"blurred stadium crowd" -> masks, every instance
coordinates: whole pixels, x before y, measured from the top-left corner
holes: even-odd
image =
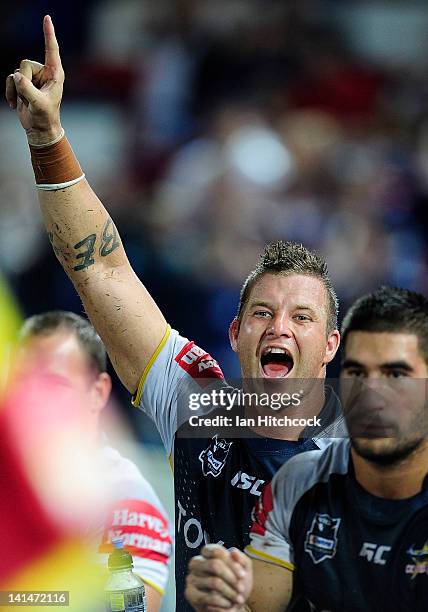
[[[55,3],[40,0],[10,3],[2,13],[0,62],[5,76],[23,56],[41,60],[40,22],[45,12],[53,15],[63,54],[66,84],[63,124],[90,182],[116,221],[134,268],[148,286],[172,325],[216,356],[227,375],[238,375],[238,367],[228,346],[227,327],[235,313],[240,285],[267,241],[278,238],[300,241],[325,255],[344,310],[355,297],[386,282],[428,293],[428,240],[426,207],[428,194],[428,5],[422,1],[236,0],[108,0]],[[21,129],[6,106],[0,112],[4,154],[0,158],[0,270],[6,275],[26,315],[57,307],[81,312],[80,300],[51,252],[40,220],[26,144]]]

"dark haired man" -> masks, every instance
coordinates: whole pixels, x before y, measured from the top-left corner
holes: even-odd
[[[24,323],[21,330],[21,352],[25,360],[30,366],[35,365],[38,380],[43,379],[53,388],[70,388],[76,401],[76,408],[81,410],[81,421],[90,442],[96,446],[100,473],[105,474],[106,484],[114,499],[103,524],[87,525],[87,533],[99,554],[96,560],[106,568],[108,554],[111,550],[111,537],[123,536],[126,547],[132,552],[135,571],[144,579],[149,612],[159,610],[168,575],[168,564],[172,549],[172,536],[168,518],[153,488],[140,472],[135,464],[123,457],[107,443],[100,429],[100,416],[108,401],[111,389],[111,380],[107,370],[106,351],[100,338],[90,323],[76,313],[61,311],[52,311],[30,317]]]
[[[7,78],[6,97],[12,108],[16,108],[29,142],[45,224],[56,254],[80,295],[89,317],[105,343],[114,368],[123,383],[134,396],[133,402],[154,419],[174,467],[176,504],[176,575],[180,604],[184,609],[187,605],[182,599],[188,559],[207,541],[243,546],[247,542],[250,525],[250,512],[264,484],[289,457],[303,451],[320,448],[327,443],[311,434],[299,440],[302,426],[289,430],[274,427],[263,430],[264,437],[253,435],[252,439],[227,440],[217,432],[197,438],[189,436],[188,412],[183,420],[177,409],[177,388],[193,381],[202,388],[211,379],[224,384],[222,370],[209,354],[171,329],[157,306],[130,266],[113,222],[87,182],[62,130],[59,113],[64,77],[51,17],[45,17],[43,26],[45,38],[45,65],[23,59],[18,70]],[[333,358],[339,345],[339,334],[336,328],[337,299],[328,277],[325,263],[300,245],[282,242],[268,247],[259,265],[244,284],[237,318],[230,325],[230,341],[240,360],[243,378],[272,381],[303,377],[324,380],[327,365]],[[324,411],[336,417],[337,406],[332,394],[325,395],[322,383],[311,397],[310,413],[317,416]]]
[[[428,375],[428,299],[407,290],[384,287],[356,301],[344,319],[342,330],[344,352],[341,377],[343,403],[351,439],[336,440],[322,453],[307,453],[294,458],[280,469],[256,506],[250,544],[246,549],[247,555],[215,546],[204,548],[203,556],[192,559],[187,594],[195,610],[241,610],[278,612],[283,610],[304,611],[424,612],[428,607],[428,423],[426,383]]]

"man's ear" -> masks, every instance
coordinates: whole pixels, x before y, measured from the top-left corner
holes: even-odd
[[[340,334],[338,330],[333,330],[329,335],[327,341],[325,356],[323,361],[323,365],[326,365],[332,361],[336,354],[340,344]]]
[[[92,412],[96,412],[100,413],[105,407],[109,399],[112,387],[112,383],[110,375],[105,372],[101,372],[97,377],[94,383],[92,388],[93,396],[94,401],[93,402]]]
[[[237,319],[235,317],[231,323],[229,327],[229,338],[232,350],[237,353],[237,343],[239,331],[239,324]]]

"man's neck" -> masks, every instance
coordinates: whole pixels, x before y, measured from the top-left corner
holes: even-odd
[[[355,473],[355,477],[361,486],[370,493],[375,496],[393,500],[404,499],[409,498],[421,492],[424,480],[428,473],[428,441],[424,441],[409,457],[395,464],[385,466],[377,464],[361,457],[352,448],[351,451]]]
[[[251,411],[251,416],[270,416],[279,419],[282,417],[288,417],[288,419],[302,419],[307,420],[319,415],[325,403],[325,389],[324,380],[316,384],[310,391],[307,396],[303,395],[299,404],[295,406],[291,405],[281,410],[273,410],[272,408],[258,407]],[[249,422],[249,428],[259,435],[268,438],[292,441],[297,441],[307,425],[300,425],[296,426],[290,425],[285,426],[271,425],[258,425],[252,426]],[[250,412],[246,409],[246,417],[250,417]]]

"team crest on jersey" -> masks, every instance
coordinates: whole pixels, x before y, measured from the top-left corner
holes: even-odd
[[[341,518],[333,518],[327,514],[316,513],[312,522],[311,528],[307,531],[305,541],[304,549],[311,557],[314,563],[317,564],[327,559],[331,559],[335,556],[338,542],[337,536]]]
[[[216,434],[212,439],[209,446],[199,454],[199,459],[202,464],[202,471],[205,476],[211,475],[215,477],[219,476],[226,462],[227,458],[232,442],[227,442],[225,439],[219,438]]]
[[[418,575],[424,574],[428,576],[428,539],[423,546],[418,549],[413,544],[407,552],[410,557],[412,562],[406,565],[405,573],[411,575],[412,580]]]

